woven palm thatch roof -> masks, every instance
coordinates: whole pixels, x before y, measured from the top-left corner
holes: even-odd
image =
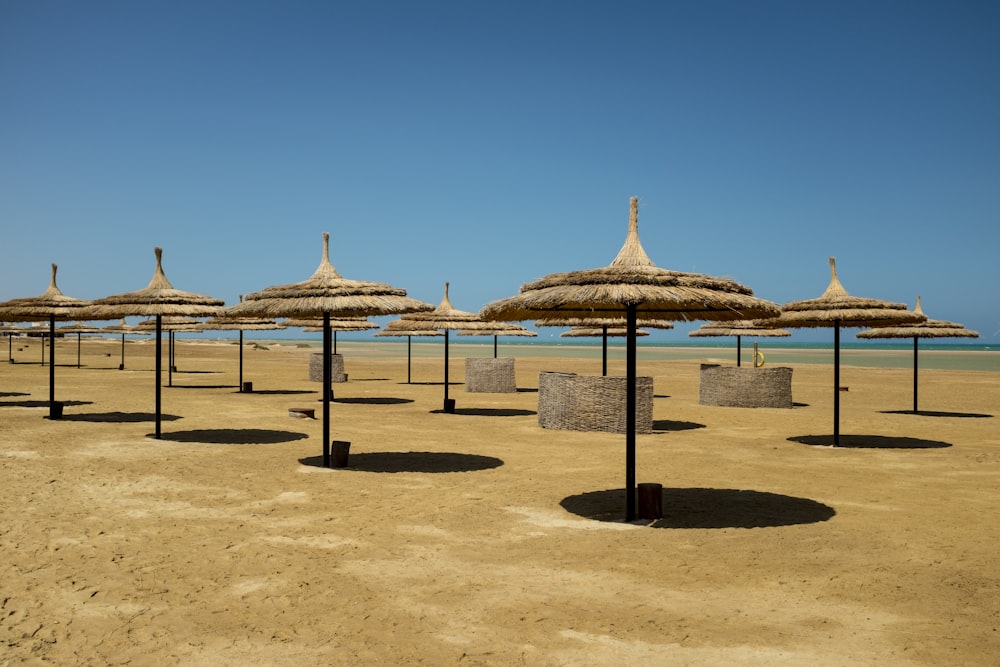
[[[768,301],[754,297],[751,289],[727,278],[718,278],[701,274],[678,272],[657,267],[643,249],[638,236],[638,200],[634,196],[630,201],[630,219],[625,243],[608,267],[552,274],[522,286],[518,295],[487,304],[480,313],[484,319],[515,321],[532,319],[620,317],[627,306],[635,306],[640,319],[680,321],[711,320],[732,320],[772,317],[779,314],[778,306]]]
[[[461,329],[457,331],[457,335],[464,336],[503,336],[534,337],[538,336],[537,332],[533,331],[515,323],[501,322],[489,322],[490,328],[472,329]]]
[[[212,318],[201,323],[202,329],[207,330],[234,331],[256,331],[277,330],[283,328],[283,325],[272,319],[249,316],[240,318],[218,317]]]
[[[386,315],[431,310],[431,305],[406,296],[407,291],[382,283],[346,279],[340,275],[331,263],[329,257],[329,233],[323,233],[323,252],[321,262],[310,278],[296,283],[271,287],[247,295],[243,303],[233,306],[227,311],[226,316],[256,315],[266,317],[312,318],[321,317],[326,313],[333,318]]]
[[[409,324],[427,324],[437,329],[452,330],[491,330],[496,328],[496,324],[492,322],[486,322],[477,314],[456,309],[450,301],[449,294],[450,283],[446,282],[443,299],[432,311],[413,313],[405,315],[400,319]]]
[[[925,319],[925,321],[912,324],[874,328],[857,333],[857,338],[874,339],[919,338],[937,338],[956,337],[979,338],[978,332],[966,328],[960,324],[942,320]],[[914,313],[924,315],[921,305],[921,300],[918,295]]]
[[[54,262],[51,266],[51,277],[49,287],[39,296],[12,299],[0,304],[0,316],[3,320],[21,322],[47,320],[53,318],[57,320],[88,319],[82,316],[84,309],[91,305],[89,301],[82,300],[64,295],[57,286],[56,278],[58,267]]]
[[[86,319],[117,319],[128,316],[172,316],[203,317],[216,315],[221,311],[224,301],[212,297],[176,289],[170,283],[162,269],[162,248],[155,248],[156,264],[154,274],[147,287],[136,291],[109,296],[93,301],[93,307],[88,309]]]
[[[567,318],[542,318],[535,321],[536,326],[599,328],[607,327],[612,328],[622,328],[626,326],[626,320],[623,316],[613,317]],[[668,330],[674,328],[674,324],[670,321],[659,319],[637,319],[637,326],[641,327]]]
[[[444,336],[443,332],[428,325],[409,322],[399,319],[389,323],[380,331],[373,334],[374,336],[385,337],[422,336],[428,337],[439,336]]]
[[[626,337],[628,334],[626,328],[621,326],[609,327],[590,327],[578,326],[561,333],[560,337]],[[650,332],[638,328],[635,333],[638,336],[649,336]]]
[[[104,332],[110,333],[133,334],[140,334],[145,335],[149,332],[140,331],[136,326],[127,323],[124,318],[121,318],[119,323],[105,326],[100,329]]]
[[[57,327],[57,332],[59,333],[94,334],[103,332],[101,328],[78,321]]]
[[[786,337],[792,335],[788,330],[761,326],[757,321],[749,320],[743,320],[732,322],[707,322],[697,329],[687,334],[692,337],[726,337],[737,336],[760,337]]]
[[[838,280],[835,258],[830,257],[831,281],[822,295],[817,298],[787,303],[783,306],[781,316],[767,323],[777,327],[806,328],[829,327],[855,327],[886,326],[919,322],[927,318],[923,315],[907,310],[906,305],[877,299],[851,296]]]
[[[202,331],[203,327],[202,321],[197,319],[178,316],[165,316],[161,318],[160,327],[162,331],[183,332],[197,332]],[[157,331],[157,320],[155,318],[140,321],[136,326],[136,331],[149,333]]]
[[[373,329],[378,329],[379,325],[370,321],[364,317],[358,317],[354,318],[331,318],[329,322],[331,331],[361,331]],[[298,327],[307,332],[315,332],[323,330],[323,320],[319,319],[299,318],[300,319],[290,319],[281,323],[282,328],[291,328]]]

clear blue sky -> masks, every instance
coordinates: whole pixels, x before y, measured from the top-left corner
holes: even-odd
[[[913,304],[919,293],[929,317],[961,322],[992,342],[1000,323],[1000,2],[812,1],[597,2],[532,0],[381,2],[215,0],[113,1],[0,0],[0,300],[39,294],[47,287],[50,262],[59,264],[59,286],[66,295],[91,299],[145,287],[153,273],[153,246],[163,246],[165,272],[175,287],[236,302],[240,294],[307,278],[319,263],[322,231],[330,231],[332,262],[345,277],[386,282],[437,305],[449,280],[453,306],[471,312],[548,273],[608,265],[625,239],[630,195],[640,197],[640,238],[659,267],[732,277],[777,304],[819,296],[829,282],[827,257],[836,256],[841,281],[851,294]],[[687,340],[689,325],[656,336]]]

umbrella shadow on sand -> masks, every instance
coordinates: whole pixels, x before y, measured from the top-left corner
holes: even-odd
[[[461,415],[495,417],[528,416],[537,415],[536,411],[524,409],[500,408],[456,408],[451,411],[451,414]],[[442,409],[429,410],[429,414],[444,414],[446,411]]]
[[[391,473],[409,472],[430,473],[447,473],[470,472],[496,468],[505,464],[502,460],[494,457],[468,454],[443,452],[374,452],[350,454],[349,467],[340,469],[368,472]],[[299,459],[301,464],[323,468],[322,456],[314,456]]]
[[[840,435],[838,441],[833,434],[828,435],[813,435],[788,437],[789,441],[807,445],[844,448],[879,449],[927,449],[952,447],[950,443],[941,441],[902,436],[856,435]]]
[[[410,403],[414,403],[413,399],[393,397],[356,397],[352,398],[333,398],[332,402],[344,404],[379,405],[392,405]]]
[[[33,408],[37,407],[46,408],[50,408],[50,402],[47,400],[21,400],[17,401],[0,401],[0,407],[24,407]],[[93,402],[88,401],[62,400],[58,402],[65,406],[89,405]]]
[[[894,410],[890,411],[882,411],[883,414],[901,414],[934,417],[976,418],[993,418],[992,414],[976,413],[954,412],[949,411],[907,410]]]
[[[751,528],[774,527],[817,523],[829,520],[836,514],[834,509],[822,503],[809,499],[752,490],[699,488],[663,488],[662,493],[663,518],[650,520],[649,528]],[[566,498],[559,504],[570,513],[592,520],[621,523],[620,507],[624,501],[625,489],[612,489],[584,493]]]
[[[63,414],[62,419],[66,421],[96,422],[105,423],[126,423],[155,422],[156,418],[156,414],[151,412],[106,412],[102,413],[91,413]],[[161,414],[161,420],[170,421],[174,421],[182,418],[177,415]]]
[[[654,420],[652,424],[652,430],[655,432],[680,431],[699,429],[706,428],[705,424],[684,421],[670,420]]]
[[[178,442],[202,443],[211,444],[276,444],[290,442],[309,438],[309,434],[286,431],[267,429],[200,429],[196,430],[166,432],[161,434],[160,439]]]
[[[0,397],[8,397],[23,396],[27,396],[31,393],[23,392],[0,392]]]
[[[254,395],[289,395],[312,394],[317,393],[313,390],[295,390],[291,389],[285,390],[282,389],[268,390],[255,389],[251,392],[240,392],[245,394]]]

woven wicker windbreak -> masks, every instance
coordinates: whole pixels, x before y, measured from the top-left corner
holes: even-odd
[[[347,375],[344,371],[344,366],[343,355],[335,353],[330,355],[331,367],[331,383],[342,383],[347,381]],[[323,353],[311,353],[309,361],[309,381],[322,382],[323,378]]]
[[[732,407],[743,407],[758,408],[762,407],[781,408],[789,408],[793,407],[791,386],[792,369],[787,367],[760,368],[723,366],[715,364],[701,364],[699,402],[704,405]]]
[[[586,376],[567,373],[541,372],[539,378],[538,422],[541,428],[626,433],[626,402],[627,378],[619,376]],[[653,377],[637,376],[636,380],[636,433],[652,433],[653,409]]]
[[[513,393],[517,391],[515,375],[515,360],[511,358],[465,358],[465,392],[494,393]]]

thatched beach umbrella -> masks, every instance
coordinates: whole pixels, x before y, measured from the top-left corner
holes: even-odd
[[[203,322],[199,319],[181,316],[164,316],[160,322],[161,330],[168,332],[168,387],[172,387],[172,373],[177,371],[176,362],[176,332],[199,332],[203,330]],[[157,322],[155,318],[140,321],[136,326],[138,330],[148,333],[156,331]]]
[[[333,346],[332,353],[337,355],[337,331],[362,331],[380,328],[378,324],[372,322],[365,317],[353,317],[349,318],[330,318],[330,328],[333,338],[332,342]],[[283,328],[299,327],[306,332],[323,332],[323,319],[296,318],[287,320],[281,323]]]
[[[736,337],[737,345],[736,349],[737,367],[741,366],[741,337],[745,336],[756,337],[786,337],[792,335],[788,330],[766,327],[759,323],[751,320],[746,321],[726,322],[709,322],[704,324],[696,330],[688,333],[689,337]]]
[[[572,334],[562,333],[560,337],[602,337],[602,376],[607,376],[608,337],[628,337],[625,317],[618,317],[600,317],[581,318],[577,317],[558,319],[541,319],[536,321],[536,326],[571,327],[570,331],[577,332]],[[636,327],[656,328],[661,329],[673,329],[674,325],[667,320],[637,319]],[[637,333],[638,336],[648,336],[649,332]],[[584,331],[591,331],[595,333],[581,333]],[[617,332],[611,335],[610,331]],[[625,333],[616,333],[624,330]]]
[[[831,281],[822,295],[817,298],[787,303],[783,306],[781,316],[766,323],[776,327],[801,328],[833,327],[834,334],[834,445],[839,447],[840,379],[840,331],[842,327],[876,327],[919,322],[926,320],[926,316],[908,311],[905,305],[877,299],[851,296],[844,288],[837,277],[835,258],[830,257]]]
[[[626,351],[627,384],[626,405],[626,521],[635,519],[635,483],[636,331],[638,318],[657,320],[732,320],[771,317],[780,313],[777,305],[753,296],[752,290],[730,279],[673,271],[656,267],[641,246],[637,231],[638,201],[634,196],[630,202],[630,215],[628,232],[624,245],[608,267],[552,274],[522,286],[518,295],[487,304],[481,311],[483,318],[508,321],[544,318],[593,317],[624,317],[628,331]]]
[[[248,316],[239,318],[225,317],[218,317],[212,318],[202,323],[202,330],[220,330],[225,331],[238,330],[239,370],[238,391],[243,392],[245,387],[243,379],[244,360],[243,353],[244,331],[255,331],[278,330],[285,326],[270,318]]]
[[[918,412],[918,338],[954,338],[958,337],[973,338],[979,338],[978,332],[966,328],[961,324],[940,320],[927,319],[925,321],[907,325],[901,325],[875,328],[859,332],[856,337],[867,339],[890,339],[913,338],[913,413]],[[918,296],[914,312],[924,316],[920,296]]]
[[[308,317],[322,317],[323,323],[323,466],[330,467],[330,433],[329,414],[331,373],[331,318],[387,315],[433,309],[431,305],[406,296],[406,291],[386,284],[346,279],[340,275],[329,261],[329,233],[323,233],[323,255],[319,266],[309,279],[296,283],[271,287],[248,295],[244,302],[229,309],[228,316],[252,315],[277,318]]]
[[[498,337],[503,336],[528,337],[537,337],[537,333],[522,326],[514,323],[502,322],[494,322],[490,324],[491,328],[478,330],[472,329],[464,329],[457,331],[457,335],[462,336],[492,336],[494,344],[493,346],[494,358],[498,357]]]
[[[85,324],[79,321],[73,323],[57,327],[57,332],[63,334],[76,334],[78,343],[77,348],[77,368],[81,367],[81,338],[83,333],[92,334],[101,333],[101,329],[94,326]]]
[[[497,326],[491,322],[486,322],[477,314],[459,310],[453,307],[449,298],[449,283],[446,281],[443,299],[437,307],[430,311],[409,314],[400,318],[408,325],[427,325],[439,330],[443,330],[445,335],[444,348],[444,412],[454,412],[454,401],[449,398],[449,330],[493,330]]]
[[[400,337],[405,336],[407,339],[407,384],[411,384],[411,363],[412,353],[411,349],[412,337],[443,337],[444,333],[438,330],[425,325],[417,326],[413,323],[407,323],[401,320],[396,320],[387,324],[381,331],[372,334],[377,337]]]
[[[62,405],[57,405],[55,399],[55,368],[54,357],[55,347],[54,342],[56,333],[54,321],[84,319],[81,314],[91,302],[66,296],[59,289],[56,283],[57,265],[52,263],[50,286],[39,296],[14,299],[0,304],[0,319],[19,322],[28,321],[49,321],[50,355],[49,362],[49,418],[60,418]],[[44,338],[42,343],[44,351]]]
[[[102,328],[102,331],[108,333],[116,333],[121,334],[121,357],[119,370],[124,370],[125,366],[125,337],[127,334],[146,335],[146,333],[138,330],[136,326],[128,324],[124,318],[117,324],[108,325]]]
[[[93,301],[93,308],[89,309],[87,319],[98,320],[118,319],[129,316],[153,316],[155,320],[156,359],[155,364],[156,373],[155,398],[156,407],[155,438],[159,439],[161,435],[161,391],[162,335],[164,317],[205,317],[217,315],[224,305],[223,301],[212,297],[175,289],[164,274],[162,267],[162,248],[155,248],[156,264],[154,274],[147,287],[136,291],[109,296]]]

